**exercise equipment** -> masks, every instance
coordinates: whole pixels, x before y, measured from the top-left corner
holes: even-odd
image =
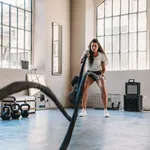
[[[60,150],[66,150],[70,142],[72,135],[72,134],[76,121],[78,115],[79,105],[81,101],[83,93],[83,89],[84,85],[87,75],[87,73],[83,76],[84,67],[87,56],[88,55],[85,55],[83,61],[80,72],[78,86],[77,90],[76,101],[74,111],[72,117],[72,119],[69,115],[65,110],[62,105],[59,101],[55,95],[50,89],[51,88],[45,87],[45,86],[38,83],[33,82],[21,81],[14,82],[10,84],[9,84],[1,89],[0,90],[0,100],[5,98],[12,94],[31,88],[36,88],[40,90],[49,97],[50,97],[52,101],[53,101],[63,114],[70,123],[68,130],[64,139],[59,149]]]
[[[140,92],[140,84],[141,86],[140,82],[135,82],[135,79],[129,79],[128,82],[125,83],[125,94],[127,95],[124,95],[124,110],[127,111],[142,111],[142,106],[143,108],[142,104],[143,106],[142,101],[143,97]]]
[[[142,102],[143,96],[141,95],[124,95],[124,111],[134,111],[141,112],[142,110],[143,105]]]
[[[74,76],[71,82],[71,84],[74,88],[74,85],[78,83],[79,81],[79,77],[78,76]]]
[[[112,105],[112,110],[119,110],[120,106],[121,103],[119,101],[116,107],[115,106],[113,102]]]
[[[30,105],[26,103],[20,105],[21,115],[23,117],[28,117],[29,115]]]
[[[12,119],[19,119],[20,115],[21,115],[20,110],[20,105],[16,103],[15,103],[11,105],[11,115]]]
[[[141,86],[140,82],[135,82],[135,79],[129,79],[128,82],[125,83],[125,94],[128,95],[138,95],[142,94],[140,93],[141,89],[140,84]]]
[[[11,116],[11,112],[10,114],[11,111],[9,106],[5,105],[4,106],[2,110],[2,115],[1,116],[2,120],[10,120]]]
[[[99,76],[92,72],[88,71],[87,74],[87,75],[91,77],[94,81],[99,80]]]
[[[40,94],[40,97],[37,98],[40,98],[41,103],[43,101],[45,101],[45,97],[44,94]]]
[[[79,78],[80,77],[76,76],[72,79],[71,85],[72,85],[74,89],[70,92],[68,96],[69,98],[70,103],[73,105],[74,108],[76,101],[76,99],[77,91],[79,83],[78,84],[79,80]],[[92,72],[88,71],[86,72],[87,76],[90,76],[94,81],[99,80],[99,76]],[[81,100],[80,105],[82,102]]]

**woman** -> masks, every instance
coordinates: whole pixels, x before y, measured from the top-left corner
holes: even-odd
[[[110,116],[107,110],[107,94],[104,82],[104,74],[106,69],[105,65],[106,67],[107,58],[104,51],[99,42],[97,39],[93,39],[90,43],[89,46],[89,50],[86,50],[83,54],[81,58],[81,63],[83,58],[87,53],[88,58],[87,59],[86,65],[87,69],[88,72],[92,72],[98,75],[99,76],[99,80],[96,80],[96,82],[101,91],[102,98],[104,106],[104,117],[108,117]],[[88,89],[92,84],[95,81],[89,76],[88,76],[85,82],[84,89],[83,97],[82,102],[82,110],[80,114],[79,115],[80,117],[84,117],[87,116],[86,108],[88,95]]]

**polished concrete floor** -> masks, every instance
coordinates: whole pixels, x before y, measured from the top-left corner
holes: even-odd
[[[150,150],[150,112],[132,112],[114,111],[110,111],[111,117],[109,118],[103,118],[103,110],[87,109],[88,116],[84,118],[78,118],[68,150]],[[4,121],[0,121],[0,150],[58,150],[65,135],[68,127],[69,123],[60,112],[59,110],[45,110],[43,111],[39,111],[35,114],[30,115],[30,117],[25,119]],[[72,114],[73,109],[67,109],[68,114]]]

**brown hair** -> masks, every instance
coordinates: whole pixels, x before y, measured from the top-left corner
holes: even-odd
[[[92,40],[89,45],[89,47],[88,45],[90,55],[89,58],[89,62],[91,66],[92,66],[94,59],[93,53],[94,53],[91,49],[91,44],[93,43],[97,43],[98,45],[98,51],[104,54],[106,58],[107,63],[108,61],[107,57],[105,53],[105,52],[100,44],[101,43],[97,40],[99,39],[94,38],[96,39],[92,39]]]

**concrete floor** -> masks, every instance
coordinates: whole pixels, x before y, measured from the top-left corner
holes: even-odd
[[[150,112],[130,112],[114,111],[110,111],[111,117],[110,119],[103,117],[103,110],[87,109],[88,115],[86,118],[78,118],[68,150],[150,150]],[[30,115],[30,117],[25,119],[5,121],[0,121],[0,150],[58,150],[65,135],[68,128],[69,123],[59,111],[60,110],[47,110],[45,111],[39,111],[35,114]],[[67,109],[68,113],[72,114],[73,109]]]

